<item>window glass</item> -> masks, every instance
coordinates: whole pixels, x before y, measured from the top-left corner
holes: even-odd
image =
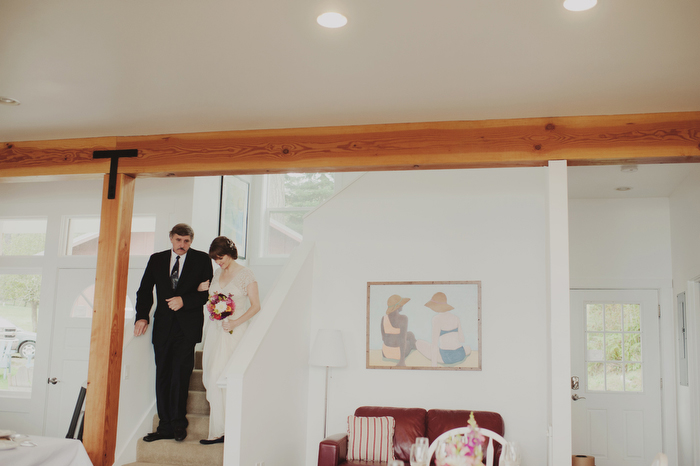
[[[586,335],[587,389],[593,391],[605,391],[618,392],[622,391],[641,392],[643,387],[643,377],[641,319],[641,308],[640,304],[602,303],[588,303],[586,307]]]
[[[19,394],[29,396],[31,391],[36,343],[36,334],[39,316],[39,306],[41,287],[41,276],[32,274],[0,274],[0,396],[7,395],[17,396]]]
[[[604,333],[589,333],[587,336],[588,341],[587,348],[587,359],[590,361],[602,361],[605,359],[603,350],[604,346]]]
[[[606,363],[606,391],[624,391],[623,372],[621,364],[613,363]]]
[[[604,363],[588,363],[588,371],[587,375],[588,385],[588,390],[604,390],[605,386]]]
[[[303,230],[303,217],[307,211],[301,211],[291,212],[270,210],[269,217],[267,235],[267,252],[271,255],[283,255],[290,254],[296,246],[300,244],[303,238],[302,234]]]
[[[266,223],[264,230],[265,238],[265,246],[264,255],[288,255],[303,240],[303,217],[311,210],[331,197],[335,189],[335,183],[333,175],[329,173],[295,173],[287,174],[265,175],[265,212],[264,216]]]
[[[90,217],[70,217],[67,222],[67,230],[66,255],[97,255],[100,224],[100,216],[92,216]],[[136,216],[132,218],[130,249],[130,255],[149,255],[154,252],[155,244],[155,228],[156,220],[155,216]]]
[[[8,256],[39,255],[43,255],[45,247],[47,223],[47,219],[0,219],[0,255]]]
[[[605,304],[605,331],[618,331],[622,329],[621,321],[622,319],[622,305],[618,304]]]
[[[94,301],[95,285],[93,284],[82,290],[74,300],[70,312],[70,318],[86,318],[91,319],[94,311]],[[125,319],[133,319],[135,315],[135,311],[131,300],[127,294],[125,306]]]
[[[641,318],[640,305],[636,304],[626,304],[623,306],[624,312],[625,331],[639,331]]]
[[[589,304],[586,306],[587,312],[587,330],[592,331],[603,331],[603,308],[601,304]]]

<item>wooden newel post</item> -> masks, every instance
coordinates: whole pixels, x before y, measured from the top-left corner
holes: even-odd
[[[105,175],[104,182],[97,262],[89,363],[84,432],[83,439],[86,450],[95,466],[111,466],[114,462],[118,416],[125,306],[128,274],[130,239],[134,192],[134,178],[123,174],[116,174],[116,180],[110,180],[110,175]],[[114,198],[110,199],[110,188],[114,188]]]

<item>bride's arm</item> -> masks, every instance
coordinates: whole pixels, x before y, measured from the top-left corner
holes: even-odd
[[[252,282],[247,287],[247,293],[251,304],[248,310],[240,317],[236,319],[233,319],[229,317],[222,322],[223,329],[229,331],[249,320],[259,312],[261,308],[258,287],[258,282]]]

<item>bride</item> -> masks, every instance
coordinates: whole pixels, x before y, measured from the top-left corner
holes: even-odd
[[[209,256],[220,267],[215,272],[211,281],[204,282],[198,287],[199,291],[209,290],[210,299],[219,293],[232,296],[235,307],[233,314],[222,320],[211,320],[207,322],[202,358],[203,374],[203,381],[210,406],[209,439],[203,439],[199,442],[206,445],[224,442],[225,412],[225,389],[217,387],[217,383],[227,363],[243,336],[248,326],[248,321],[261,309],[258,291],[258,284],[251,270],[237,263],[238,254],[235,244],[226,236],[219,236],[212,241],[209,251]],[[209,317],[208,312],[205,305],[205,315]]]

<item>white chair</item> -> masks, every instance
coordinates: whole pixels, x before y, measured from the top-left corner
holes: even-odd
[[[485,453],[486,461],[486,466],[493,466],[494,462],[494,441],[499,443],[502,447],[501,454],[499,457],[499,464],[502,464],[501,460],[503,456],[503,448],[507,442],[502,436],[488,429],[483,428],[479,428],[479,432],[489,439]],[[471,427],[461,427],[459,428],[452,429],[442,434],[435,439],[430,446],[428,454],[431,461],[440,442],[453,435],[464,435],[471,431]]]
[[[668,466],[668,458],[666,454],[659,452],[656,456],[653,461],[651,466]]]

